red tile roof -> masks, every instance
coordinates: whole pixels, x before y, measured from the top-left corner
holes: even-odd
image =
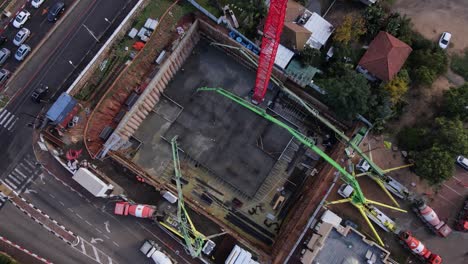
[[[388,81],[392,79],[402,67],[412,50],[410,46],[386,32],[381,31],[370,44],[368,49],[359,62],[359,65],[367,70],[375,76],[384,81]]]

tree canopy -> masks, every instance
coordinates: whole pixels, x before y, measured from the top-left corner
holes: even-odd
[[[465,122],[468,121],[468,83],[465,84],[457,88],[452,88],[444,92],[443,99],[442,110],[444,114],[448,117],[453,118],[458,118]]]
[[[343,68],[341,75],[323,80],[320,80],[319,85],[326,90],[325,100],[329,106],[333,108],[337,115],[345,119],[352,119],[359,113],[363,113],[367,112],[370,101],[370,86],[364,76],[355,72],[354,70]]]
[[[342,24],[335,29],[333,40],[345,45],[349,43],[352,40],[357,40],[366,33],[366,28],[365,21],[362,17],[358,16],[354,16],[349,14],[344,17],[344,20]]]
[[[454,159],[452,155],[447,151],[438,146],[434,146],[416,154],[414,158],[416,163],[415,170],[416,174],[424,178],[433,184],[437,184],[442,182],[450,178],[453,174],[455,167]]]
[[[395,104],[399,102],[406,93],[408,90],[410,81],[408,73],[405,69],[402,69],[395,78],[394,78],[389,82],[384,85],[384,89],[389,92],[391,99],[392,103]]]

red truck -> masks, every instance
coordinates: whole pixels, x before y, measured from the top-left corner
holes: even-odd
[[[455,229],[458,231],[464,232],[468,232],[468,198],[467,198],[464,203],[464,205],[458,216]]]
[[[116,202],[115,207],[114,214],[119,215],[125,215],[123,216],[131,215],[140,218],[152,218],[155,214],[157,210],[156,206],[141,204],[136,204],[128,202]]]
[[[440,264],[442,263],[442,259],[439,255],[435,254],[432,252],[422,243],[412,235],[410,231],[399,232],[399,238],[403,245],[411,250],[412,253],[425,263],[428,264]]]

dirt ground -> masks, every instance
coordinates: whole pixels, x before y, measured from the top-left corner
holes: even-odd
[[[468,34],[468,1],[464,0],[423,0],[397,0],[393,6],[394,10],[402,14],[405,14],[412,19],[415,29],[427,38],[434,40],[437,40],[440,36],[442,32],[447,31],[451,32],[453,36],[451,42],[454,44],[448,50],[460,51],[468,47],[468,38],[466,37]]]

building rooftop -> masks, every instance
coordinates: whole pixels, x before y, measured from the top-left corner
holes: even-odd
[[[313,48],[320,49],[327,41],[333,32],[334,28],[333,25],[326,20],[317,13],[313,13],[312,15],[305,24],[304,27],[312,33],[311,37],[308,39],[307,44]]]
[[[294,56],[294,52],[292,51],[280,44],[278,47],[277,53],[275,59],[275,64],[280,67],[280,68],[285,69],[293,57]]]
[[[381,31],[370,44],[368,49],[359,62],[358,65],[366,70],[378,78],[383,81],[390,81],[399,71],[412,51],[410,46],[386,32]]]

